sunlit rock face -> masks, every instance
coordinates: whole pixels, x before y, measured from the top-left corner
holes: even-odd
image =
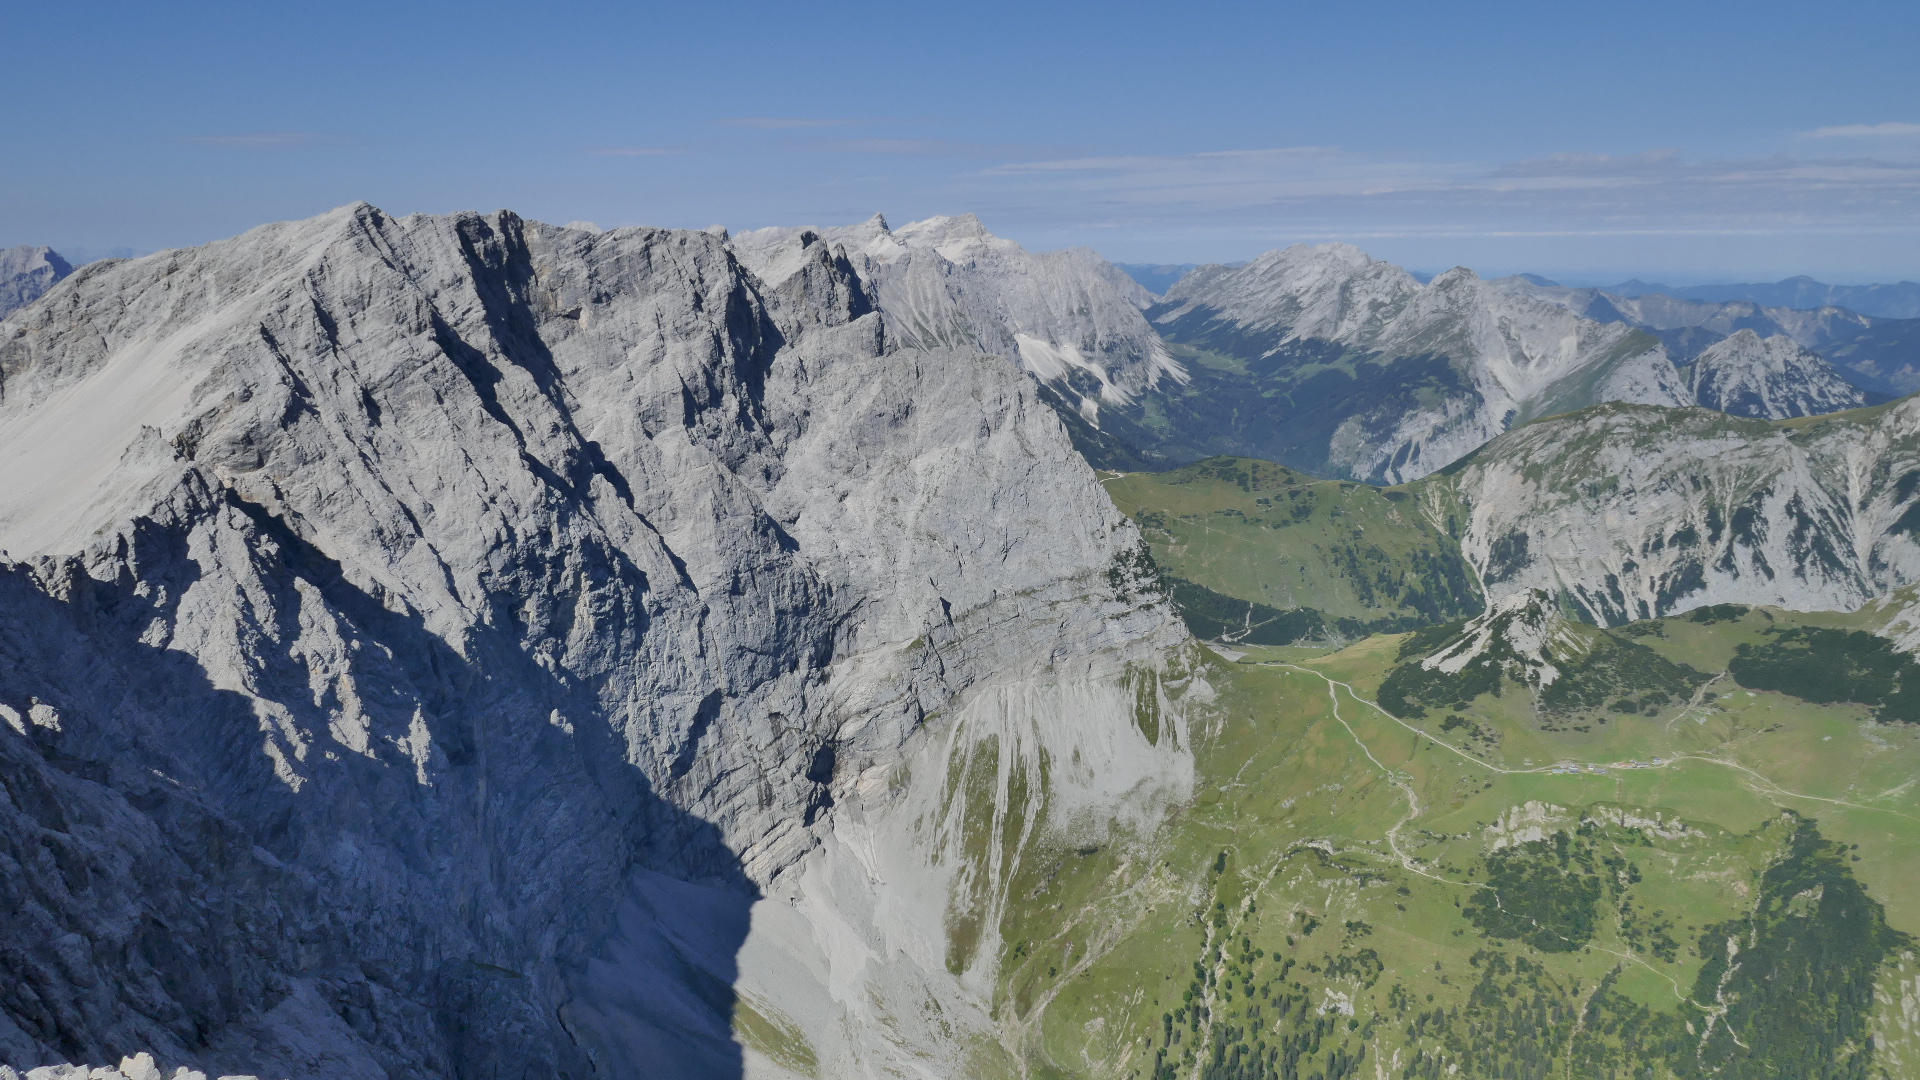
[[[1117,267],[1086,248],[1034,253],[991,233],[973,214],[929,218],[892,230],[880,215],[856,225],[825,228],[770,228],[743,233],[733,239],[734,252],[766,282],[782,282],[806,262],[805,254],[816,242],[842,254],[871,293],[897,342],[915,348],[965,348],[1005,357],[1033,377],[1049,401],[1070,418],[1098,426],[1102,408],[1133,406],[1145,395],[1186,385],[1190,376],[1144,316],[1154,297]]]
[[[1456,472],[1423,483],[1428,512],[1460,533],[1463,554],[1477,567],[1492,605],[1533,590],[1603,626],[1721,603],[1769,604],[1802,611],[1848,611],[1920,579],[1920,401],[1910,400],[1783,425],[1707,411],[1609,405],[1537,422],[1497,438]]]
[[[1866,405],[1868,397],[1825,360],[1781,334],[1763,339],[1745,328],[1700,352],[1689,372],[1689,379],[1700,405],[1733,415],[1775,419],[1820,415]]]
[[[1159,670],[1189,646],[1120,516],[1019,364],[1026,353],[900,325],[883,301],[891,280],[820,237],[790,238],[778,273],[755,273],[718,233],[553,228],[505,214],[394,218],[364,204],[193,249],[90,267],[0,325],[0,550],[0,1060],[21,1068],[149,1053],[164,1066],[273,1077],[963,1074],[997,1045],[990,993],[1002,888],[1026,845],[1150,821],[1192,783],[1184,721]],[[1132,369],[1104,368],[1115,388],[1174,374],[1147,336]]]

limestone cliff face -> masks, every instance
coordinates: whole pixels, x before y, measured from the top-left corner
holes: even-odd
[[[1430,512],[1461,535],[1463,551],[1481,572],[1490,603],[1536,588],[1605,626],[1720,603],[1771,604],[1798,610],[1850,610],[1920,577],[1920,402],[1909,398],[1880,408],[1781,423],[1739,419],[1708,410],[1607,405],[1526,425],[1491,442],[1456,472],[1423,484]]]
[[[1140,544],[1022,372],[1003,356],[901,334],[845,252],[806,238],[774,282],[744,269],[723,236],[640,228],[598,234],[493,215],[394,218],[361,204],[206,246],[95,267],[0,326],[0,449],[17,477],[0,488],[0,909],[0,1060],[26,1066],[151,1051],[162,1062],[273,1076],[883,1075],[908,1066],[956,1076],[996,1041],[990,996],[997,890],[1026,842],[1153,814],[1191,781],[1176,687],[1151,676],[1186,639],[1138,563]],[[1137,723],[1143,684],[1165,713]]]
[[[805,262],[802,253],[817,242],[843,253],[885,314],[896,341],[911,347],[974,349],[1005,357],[1029,373],[1063,407],[1097,428],[1102,407],[1128,406],[1157,387],[1185,384],[1189,376],[1142,314],[1154,297],[1117,267],[1085,248],[1035,253],[987,231],[976,216],[926,218],[892,231],[879,215],[858,225],[825,229],[771,228],[740,234],[732,243],[740,259],[770,284],[783,281]]]

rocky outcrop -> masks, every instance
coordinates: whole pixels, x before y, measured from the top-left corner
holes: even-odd
[[[1580,659],[1589,648],[1581,629],[1559,614],[1546,594],[1538,590],[1524,590],[1508,594],[1490,604],[1484,613],[1466,622],[1457,635],[1417,662],[1423,669],[1455,676],[1471,664],[1499,668],[1499,676],[1536,690],[1551,686],[1562,674],[1560,665]]]
[[[1462,551],[1480,572],[1491,604],[1533,589],[1605,626],[1719,603],[1770,604],[1797,610],[1850,610],[1920,578],[1920,400],[1910,399],[1877,408],[1778,423],[1739,419],[1708,410],[1609,405],[1535,422],[1496,439],[1450,476],[1432,478],[1421,486],[1430,513],[1462,537]]]
[[[892,231],[880,215],[856,225],[834,228],[768,228],[735,236],[732,248],[755,273],[777,289],[802,264],[811,245],[819,242],[844,255],[875,298],[898,342],[914,348],[960,348],[987,352],[1017,363],[1071,411],[1097,427],[1101,407],[1127,405],[1165,383],[1183,384],[1188,375],[1142,314],[1154,297],[1124,272],[1084,247],[1036,254],[988,232],[974,214],[926,219]]]
[[[643,229],[590,233],[497,214],[394,218],[363,204],[206,246],[82,269],[64,288],[0,326],[0,450],[26,480],[0,489],[0,911],[0,1058],[20,1067],[149,1052],[208,1070],[284,1077],[964,1074],[997,1051],[991,984],[1003,883],[1030,844],[1152,817],[1191,783],[1180,697],[1206,691],[1167,665],[1187,640],[1139,560],[1140,541],[1007,355],[895,322],[882,273],[864,276],[844,246],[795,236],[782,274],[748,273],[723,235]]]
[[[106,1066],[90,1067],[84,1064],[64,1063],[30,1069],[24,1076],[24,1080],[168,1080],[169,1075],[158,1066],[151,1055],[143,1051],[122,1059],[117,1068]],[[169,1080],[207,1080],[206,1073],[185,1066],[177,1066]],[[23,1080],[20,1074],[7,1065],[0,1065],[0,1080]],[[253,1076],[233,1075],[219,1077],[218,1080],[258,1080]]]
[[[24,245],[0,250],[0,319],[36,300],[54,285],[72,273],[74,267],[49,247],[33,247]]]
[[[1751,330],[1742,329],[1699,353],[1688,372],[1688,380],[1699,405],[1732,415],[1768,419],[1781,419],[1824,414],[1867,405],[1866,394],[1846,379],[1830,363],[1781,334],[1763,340]]]

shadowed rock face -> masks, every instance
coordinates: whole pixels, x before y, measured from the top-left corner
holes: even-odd
[[[395,219],[362,204],[203,247],[96,267],[0,328],[0,451],[21,477],[0,490],[0,1060],[26,1066],[152,1052],[162,1063],[285,1077],[657,1075],[880,1075],[911,1059],[953,1076],[988,1042],[997,894],[1028,835],[1154,813],[1191,780],[1178,717],[1143,735],[1128,674],[1185,647],[1177,622],[1131,561],[1140,544],[1014,363],[970,349],[903,347],[845,255],[805,240],[773,285],[740,267],[722,236],[640,229],[593,234],[496,214]],[[1009,802],[1006,783],[955,789],[955,761],[1036,779],[1025,805]],[[983,849],[964,840],[981,816],[1027,820]]]
[[[47,247],[31,247],[23,245],[0,250],[0,319],[36,300],[55,284],[72,273],[73,268],[58,253]]]

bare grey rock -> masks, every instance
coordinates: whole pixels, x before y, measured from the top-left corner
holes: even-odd
[[[156,1063],[151,1054],[142,1051],[121,1060],[118,1067],[65,1063],[35,1067],[25,1073],[26,1080],[208,1080],[205,1072],[184,1065],[176,1067],[170,1077]],[[9,1066],[0,1063],[0,1080],[22,1080],[21,1074]],[[219,1075],[218,1080],[260,1080],[254,1076],[242,1074]]]
[[[0,319],[31,303],[73,272],[73,267],[52,248],[23,245],[0,250]]]
[[[1142,314],[1155,298],[1118,268],[1084,247],[1036,254],[988,232],[975,215],[930,218],[892,231],[879,215],[857,225],[823,229],[772,228],[743,233],[732,240],[733,249],[747,266],[776,289],[800,264],[801,254],[815,241],[843,254],[871,292],[899,343],[910,347],[975,349],[1012,360],[1060,399],[1061,404],[1097,426],[1102,405],[1129,405],[1164,382],[1185,383],[1187,374]]]
[[[0,454],[13,466],[0,492],[0,819],[0,1058],[27,1067],[144,1052],[218,1072],[281,1077],[791,1075],[808,1059],[821,1076],[958,1075],[993,1037],[994,914],[1026,844],[1152,819],[1192,783],[1180,695],[1206,692],[1176,671],[1148,680],[1166,718],[1150,731],[1135,723],[1143,680],[1192,646],[1139,563],[1141,546],[1032,384],[978,325],[909,320],[888,310],[885,277],[838,246],[799,237],[783,275],[748,273],[723,234],[554,228],[503,214],[392,218],[364,204],[204,246],[94,267],[0,326]],[[1011,820],[984,851],[967,832]],[[951,785],[985,769],[988,797]]]
[[[1455,473],[1426,483],[1429,512],[1462,528],[1462,551],[1480,572],[1492,608],[1535,589],[1604,626],[1720,603],[1769,604],[1802,611],[1849,611],[1920,581],[1920,398],[1810,421],[1772,424],[1705,410],[1607,405],[1540,421],[1501,436]]]
[[[1842,376],[1830,363],[1781,334],[1763,340],[1752,329],[1741,329],[1698,354],[1688,372],[1689,382],[1700,405],[1737,416],[1777,419],[1819,415],[1867,405],[1866,393]]]

